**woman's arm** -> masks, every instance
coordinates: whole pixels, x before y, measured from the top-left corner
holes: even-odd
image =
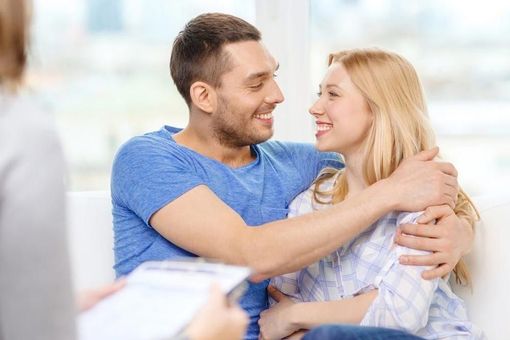
[[[365,315],[373,301],[375,300],[378,294],[377,289],[351,298],[339,300],[329,301],[307,302],[294,304],[290,309],[288,318],[295,329],[309,329],[324,324],[336,323],[359,324]]]
[[[263,312],[259,321],[260,330],[265,339],[279,339],[302,329],[309,329],[323,324],[334,323],[341,323],[360,324],[366,326],[372,326],[403,329],[411,333],[415,333],[427,325],[430,307],[439,279],[431,280],[423,280],[420,276],[425,267],[409,266],[401,265],[396,255],[387,268],[389,268],[379,276],[379,282],[375,282],[378,289],[352,298],[334,301],[294,303],[292,300],[273,288],[269,289],[269,293],[278,303],[268,310]],[[417,254],[416,250],[406,249],[406,253]]]
[[[399,261],[400,255],[423,255],[427,256],[428,252],[397,246],[393,250],[389,261],[374,281],[374,285],[378,288],[378,296],[371,304],[360,325],[401,329],[414,334],[427,325],[431,306],[440,279],[426,280],[422,278],[423,271],[431,268],[420,266],[412,266],[402,265]],[[416,213],[401,213],[397,219],[397,225],[408,223],[415,223],[421,218],[422,214]]]
[[[404,329],[412,333],[416,332],[427,325],[430,307],[439,279],[431,280],[423,280],[420,275],[428,267],[406,266],[399,263],[399,255],[426,255],[426,252],[397,246],[392,252],[389,260],[373,282],[377,290],[349,299],[325,302],[314,302],[295,304],[287,297],[277,291],[269,290],[269,292],[279,303],[269,310],[261,314],[261,332],[265,333],[271,338],[282,337],[302,328],[308,329],[312,327],[327,323],[350,323],[364,325]],[[416,213],[403,213],[397,218],[397,223],[415,223],[420,215]]]
[[[270,296],[278,302],[270,308],[262,313],[259,321],[260,333],[264,339],[279,339],[287,336],[301,329],[309,329],[323,324],[334,323],[344,323],[359,324],[363,318],[370,306],[378,294],[376,290],[347,299],[331,301],[310,302],[296,303],[288,297],[270,285],[268,289]]]

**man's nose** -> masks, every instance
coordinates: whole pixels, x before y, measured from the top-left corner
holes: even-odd
[[[274,104],[278,104],[284,101],[284,96],[279,86],[274,79],[272,82],[272,86],[266,98],[266,102]]]

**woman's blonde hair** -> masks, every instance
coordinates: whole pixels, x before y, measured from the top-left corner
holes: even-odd
[[[328,65],[339,63],[343,65],[350,77],[352,82],[364,97],[373,115],[373,123],[364,142],[365,152],[363,162],[364,180],[369,185],[390,176],[404,159],[435,146],[435,137],[428,118],[426,105],[421,83],[413,66],[406,60],[397,54],[377,49],[353,49],[330,54]],[[345,173],[340,173],[332,189],[327,191],[321,191],[322,183],[336,175],[338,171],[331,170],[323,172],[316,181],[314,197],[317,202],[324,203],[324,198],[331,197],[329,202],[337,203],[345,199],[348,192],[348,187]],[[473,225],[478,218],[478,213],[470,199],[463,191],[459,190],[457,205],[454,210],[457,215],[465,218]],[[462,258],[453,270],[459,283],[470,284],[469,272]]]
[[[0,87],[5,87],[9,89],[14,89],[20,84],[25,68],[27,56],[28,24],[28,7],[26,1],[20,0],[0,0]]]

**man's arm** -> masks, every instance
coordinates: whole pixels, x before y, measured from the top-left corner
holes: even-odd
[[[359,233],[391,208],[388,200],[384,200],[384,196],[377,194],[379,188],[373,187],[358,196],[343,202],[329,209],[289,219],[274,221],[255,228],[246,225],[242,218],[222,201],[206,186],[201,185],[189,191],[154,214],[149,223],[163,236],[177,245],[193,253],[206,257],[216,258],[229,263],[245,265],[252,267],[260,280],[276,275],[294,271],[323,257]]]
[[[437,152],[437,148],[421,153],[403,162],[397,171],[388,178],[378,182],[356,195],[328,209],[289,219],[271,222],[255,228],[249,227],[238,214],[224,203],[206,186],[200,185],[182,195],[158,211],[150,218],[149,223],[164,237],[180,247],[201,256],[219,259],[228,263],[240,264],[252,267],[256,274],[252,279],[261,280],[273,276],[297,270],[322,258],[358,234],[383,215],[393,210],[422,210],[427,206],[438,203],[453,205],[456,192],[456,172],[451,164],[430,162]]]

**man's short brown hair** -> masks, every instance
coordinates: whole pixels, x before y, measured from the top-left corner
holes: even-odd
[[[8,87],[17,85],[20,81],[25,68],[27,55],[28,24],[27,5],[26,1],[20,0],[0,0],[0,86],[6,86]]]
[[[188,22],[184,28],[178,35],[174,41],[170,62],[171,75],[178,90],[185,100],[189,107],[191,107],[191,99],[189,91],[192,84],[197,81],[203,81],[215,87],[221,86],[221,76],[230,69],[229,55],[222,49],[225,44],[251,40],[260,41],[261,35],[258,29],[244,20],[234,16],[220,13],[209,13],[200,15]]]

